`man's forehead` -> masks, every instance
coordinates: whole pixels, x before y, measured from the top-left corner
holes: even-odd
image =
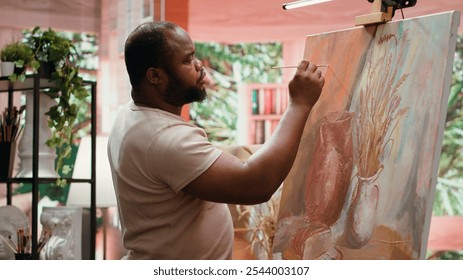
[[[176,28],[175,30],[168,30],[165,35],[169,42],[173,45],[177,45],[183,47],[193,45],[194,48],[194,44],[188,33],[184,31],[184,30],[180,28]]]

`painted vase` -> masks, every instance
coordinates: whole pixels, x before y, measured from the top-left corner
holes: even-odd
[[[362,247],[367,244],[373,235],[376,225],[376,220],[377,208],[379,197],[379,187],[376,182],[380,173],[380,169],[376,174],[368,178],[364,178],[357,176],[358,180],[353,195],[353,197],[347,218],[346,231],[346,237],[347,247],[357,249]]]

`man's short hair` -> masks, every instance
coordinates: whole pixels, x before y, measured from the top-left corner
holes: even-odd
[[[139,25],[128,37],[125,44],[125,52],[124,50],[126,68],[130,79],[131,84],[134,89],[138,88],[146,72],[149,67],[166,67],[168,61],[172,51],[169,44],[166,39],[165,34],[165,30],[175,30],[178,26],[173,23],[164,21],[159,21],[157,22],[150,22]]]

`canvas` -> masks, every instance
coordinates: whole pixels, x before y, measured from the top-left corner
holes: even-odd
[[[307,37],[304,57],[317,64],[329,64],[328,68],[324,70],[326,81],[321,97],[309,116],[294,165],[284,183],[273,248],[274,258],[291,259],[417,259],[424,258],[433,202],[449,92],[456,39],[460,16],[459,12],[448,12],[367,27],[360,27]]]

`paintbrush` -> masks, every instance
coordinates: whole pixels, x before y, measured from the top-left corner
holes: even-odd
[[[15,244],[12,242],[10,238],[8,240],[1,235],[0,234],[0,239],[2,239],[5,245],[6,245],[15,253],[17,253],[17,249]]]
[[[43,230],[39,239],[38,245],[37,246],[37,250],[39,254],[43,248],[48,241],[50,237],[51,233],[50,235],[46,230]]]
[[[299,66],[297,65],[293,65],[289,66],[272,66],[271,69],[276,69],[291,68],[296,68]],[[318,67],[329,67],[329,65],[327,64],[323,64],[319,65],[315,65]]]
[[[18,140],[23,128],[23,125],[21,125],[22,119],[22,113],[24,110],[25,106],[21,106],[19,111],[15,105],[11,110],[6,107],[4,111],[1,115],[0,120],[0,142],[15,142]]]

